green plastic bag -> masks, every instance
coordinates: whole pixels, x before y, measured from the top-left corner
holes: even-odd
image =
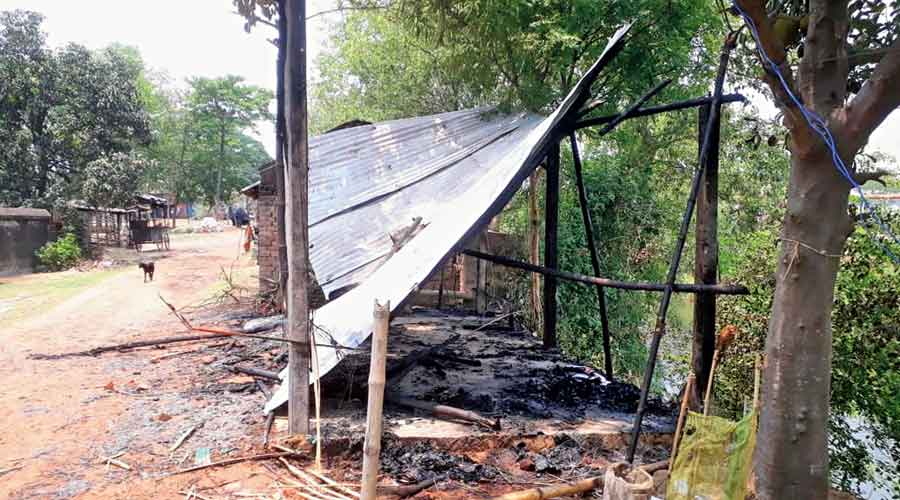
[[[718,417],[690,412],[685,423],[684,432],[668,483],[666,500],[743,500],[748,492],[748,482],[752,468],[752,457],[756,439],[757,418],[755,410],[737,422]]]

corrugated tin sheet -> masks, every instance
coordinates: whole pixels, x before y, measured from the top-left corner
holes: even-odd
[[[424,282],[454,248],[485,227],[491,216],[499,212],[546,155],[551,144],[558,139],[559,124],[572,120],[578,104],[583,103],[598,73],[620,49],[627,26],[615,33],[601,56],[549,118],[532,115],[499,115],[487,109],[469,110],[358,127],[329,133],[310,140],[310,181],[309,186],[310,258],[315,273],[326,294],[352,282],[360,285],[313,313],[315,343],[335,346],[318,348],[320,375],[327,373],[341,360],[340,347],[357,347],[371,334],[374,302],[390,302],[393,311]],[[392,245],[389,234],[409,225],[414,217],[421,217],[424,229],[386,261]],[[287,380],[266,405],[267,413],[287,401]]]

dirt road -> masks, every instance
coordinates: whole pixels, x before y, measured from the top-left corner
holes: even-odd
[[[31,353],[54,354],[81,350],[97,346],[176,334],[184,330],[158,298],[158,293],[177,306],[193,305],[214,293],[222,267],[254,272],[249,256],[238,258],[239,231],[233,230],[221,233],[174,236],[171,254],[157,262],[155,282],[143,284],[142,273],[136,266],[105,272],[51,303],[34,302],[32,310],[18,309],[15,315],[0,308],[0,468],[0,498],[121,497],[126,491],[129,498],[145,497],[138,489],[133,491],[118,484],[125,478],[138,481],[145,475],[137,466],[131,472],[103,465],[103,457],[126,451],[119,459],[126,463],[140,462],[146,454],[160,454],[168,448],[138,440],[131,431],[137,425],[145,433],[177,434],[183,431],[174,423],[161,431],[151,425],[166,423],[166,418],[151,402],[165,400],[164,392],[189,386],[190,380],[166,381],[148,360],[168,351],[146,350],[95,358],[81,357],[53,360],[28,359]],[[68,277],[50,274],[0,279],[0,286],[9,302],[28,301],[27,293],[40,287],[41,280],[65,282]],[[170,368],[172,374],[182,371],[177,365]],[[22,297],[15,297],[16,289],[23,290]]]

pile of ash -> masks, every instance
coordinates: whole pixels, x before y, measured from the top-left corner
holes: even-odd
[[[409,483],[415,483],[436,477],[444,477],[448,479],[468,483],[496,480],[499,476],[497,470],[490,466],[476,463],[465,457],[455,455],[435,448],[427,442],[418,442],[414,444],[402,444],[393,440],[385,440],[381,455],[381,466],[384,473],[388,474],[400,482]]]
[[[517,385],[507,386],[504,391],[504,398],[499,402],[503,410],[512,414],[534,416],[542,418],[584,418],[587,411],[596,410],[624,413],[632,413],[636,412],[640,396],[640,389],[629,383],[609,380],[595,370],[587,366],[564,364],[556,364],[550,368],[534,370]],[[651,401],[650,412],[667,416],[671,409],[657,401]]]

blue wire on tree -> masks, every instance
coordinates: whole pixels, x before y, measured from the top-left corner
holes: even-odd
[[[894,243],[900,245],[900,239],[893,233],[889,227],[879,216],[866,197],[861,186],[852,175],[844,163],[838,152],[835,140],[829,129],[825,120],[813,111],[806,108],[798,98],[794,95],[777,65],[766,53],[762,46],[756,26],[751,17],[734,1],[733,6],[747,24],[756,43],[757,49],[764,62],[770,67],[771,71],[778,79],[783,89],[800,111],[810,128],[820,136],[831,153],[832,161],[838,171],[851,185],[856,191],[860,198],[862,205],[869,214],[879,225],[884,233],[890,237]],[[889,247],[873,235],[869,235],[896,264],[900,265],[900,258],[891,251]],[[864,225],[868,234],[870,230]]]

